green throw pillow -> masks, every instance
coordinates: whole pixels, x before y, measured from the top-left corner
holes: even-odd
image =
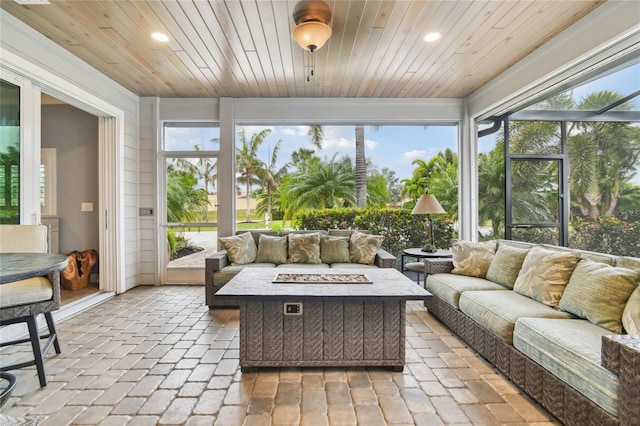
[[[258,250],[256,258],[256,263],[272,263],[277,265],[287,263],[287,236],[278,237],[278,236],[260,235]]]
[[[338,263],[350,263],[349,248],[349,237],[327,236],[322,236],[320,246],[320,257],[323,263],[329,264]]]
[[[622,323],[625,330],[627,334],[640,334],[640,287],[638,287],[631,295],[627,303],[623,312],[622,319]]]
[[[233,265],[241,265],[255,262],[257,249],[253,238],[251,234],[247,232],[234,236],[218,238],[220,242],[226,251],[229,258]]]
[[[453,268],[452,273],[455,274],[476,277],[485,278],[494,256],[496,245],[496,241],[478,242],[478,243],[470,241],[457,240],[452,243],[452,258]]]
[[[622,313],[631,294],[636,288],[640,273],[629,269],[615,267],[585,259],[583,259],[577,263],[559,303],[559,308],[618,334],[622,333]]]
[[[380,235],[375,235],[367,234],[357,231],[353,231],[350,238],[349,251],[350,263],[357,263],[369,265],[373,265],[375,259],[376,251],[381,247],[384,237]]]
[[[529,251],[523,263],[522,267],[514,285],[514,291],[552,307],[557,308],[566,286],[581,256],[579,252],[563,252],[544,248],[540,246],[534,246]]]
[[[318,264],[322,263],[320,259],[320,233],[314,233],[300,234],[290,233],[288,236],[288,252],[289,256],[288,263]]]
[[[501,285],[512,290],[520,271],[524,260],[529,251],[529,248],[522,248],[511,246],[501,243],[498,248],[490,265],[486,274],[486,279]]]

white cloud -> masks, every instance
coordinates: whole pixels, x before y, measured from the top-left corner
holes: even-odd
[[[270,129],[273,135],[274,130],[274,126],[240,126],[244,129],[247,140],[249,140],[254,134],[258,134],[259,133],[265,129]]]
[[[345,138],[329,139],[325,138],[322,143],[322,151],[326,151],[337,152],[345,150],[351,150],[355,149],[355,141],[352,139]]]
[[[413,151],[408,151],[403,153],[402,156],[404,159],[413,161],[414,160],[425,156],[426,152],[425,150],[411,150]]]
[[[371,150],[373,150],[378,146],[378,142],[373,140],[370,140],[366,139],[365,141],[365,145],[366,149]]]
[[[281,130],[282,134],[286,136],[306,136],[308,133],[309,126],[296,126],[292,127],[286,127]]]

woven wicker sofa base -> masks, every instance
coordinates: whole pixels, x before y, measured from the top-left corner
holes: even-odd
[[[621,424],[619,420],[568,385],[564,383],[528,357],[506,343],[465,315],[437,297],[433,296],[425,300],[425,305],[430,313],[439,319],[468,344],[525,392],[539,403],[560,421],[564,424],[572,426],[596,425],[600,426]]]

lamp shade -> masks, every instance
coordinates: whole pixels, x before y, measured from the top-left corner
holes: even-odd
[[[438,214],[442,214],[446,213],[434,195],[430,194],[422,194],[412,211],[411,214],[415,215]]]
[[[324,23],[316,21],[307,21],[299,24],[293,29],[292,36],[295,41],[303,48],[312,52],[322,47],[330,37],[332,33],[331,27]]]

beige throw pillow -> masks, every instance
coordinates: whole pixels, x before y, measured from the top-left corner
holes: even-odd
[[[496,245],[496,241],[476,242],[457,240],[452,243],[452,256],[453,268],[452,273],[455,274],[476,277],[485,278],[494,256]]]
[[[226,251],[229,258],[233,265],[241,265],[255,262],[257,250],[255,242],[251,234],[247,232],[234,236],[218,238],[220,242]]]
[[[573,272],[559,303],[560,309],[573,314],[618,334],[622,333],[622,314],[629,297],[637,287],[640,276],[640,272],[611,266],[605,264],[582,259],[578,264]]]
[[[625,330],[627,334],[640,334],[640,287],[638,287],[631,295],[624,309],[622,317],[622,323]]]
[[[486,279],[501,285],[512,290],[525,258],[529,251],[529,248],[520,248],[507,245],[501,243],[498,248],[486,274]]]
[[[327,264],[340,263],[350,263],[349,250],[349,237],[329,236],[322,236],[320,246],[320,257],[322,262]]]
[[[288,236],[288,262],[291,263],[314,264],[320,264],[320,233],[314,233],[300,234],[290,233]]]
[[[351,263],[357,263],[369,265],[373,265],[374,263],[376,251],[381,247],[384,237],[380,235],[375,235],[367,234],[357,231],[353,231],[350,238],[349,253]]]
[[[256,263],[272,263],[277,265],[287,263],[287,236],[278,237],[278,236],[260,235],[258,251],[256,258]]]
[[[514,291],[557,309],[566,286],[581,256],[579,252],[562,252],[544,248],[540,246],[534,246],[526,256],[519,274],[514,285]]]

